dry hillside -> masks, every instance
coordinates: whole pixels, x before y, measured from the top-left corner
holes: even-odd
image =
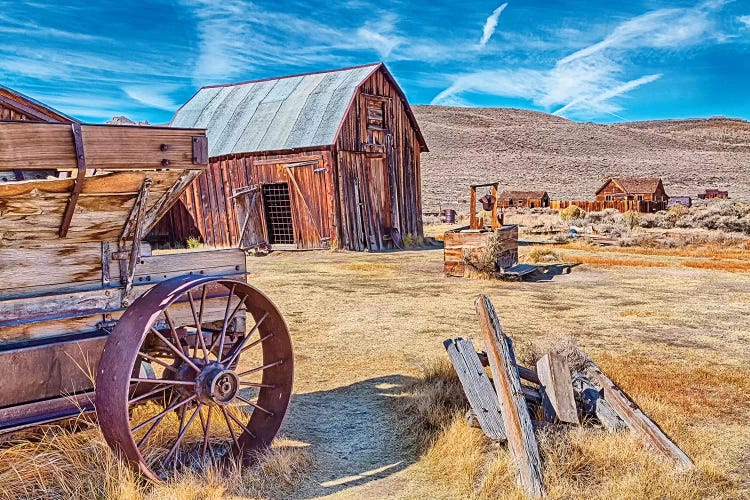
[[[415,105],[414,110],[431,152],[422,155],[424,210],[437,210],[440,206],[467,211],[468,184],[498,180],[502,189],[547,190],[553,199],[591,199],[606,176],[652,176],[663,178],[668,195],[693,195],[707,187],[728,188],[733,199],[750,200],[750,122],[723,118],[634,122],[611,125],[575,122],[545,113],[505,108],[468,108]]]

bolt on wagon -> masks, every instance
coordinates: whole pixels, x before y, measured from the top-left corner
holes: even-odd
[[[197,129],[18,122],[0,122],[0,171],[18,170],[57,173],[45,179],[0,183],[0,367],[4,372],[0,391],[0,435],[95,411],[106,442],[145,476],[158,482],[167,471],[189,464],[207,464],[235,458],[247,462],[254,451],[269,446],[281,425],[292,391],[293,359],[290,335],[281,313],[266,295],[246,282],[245,253],[235,248],[200,251],[153,252],[142,239],[208,164],[206,132]]]

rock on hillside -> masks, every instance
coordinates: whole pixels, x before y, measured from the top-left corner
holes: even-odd
[[[723,118],[634,122],[611,125],[575,122],[545,113],[507,108],[468,108],[433,106],[415,106],[414,111],[431,152],[422,155],[423,204],[425,210],[436,210],[440,207],[451,207],[463,212],[468,211],[468,184],[499,180],[502,189],[547,190],[553,199],[590,199],[608,176],[645,176],[662,178],[668,194],[694,196],[707,187],[729,189],[731,198],[750,200],[750,122]]]

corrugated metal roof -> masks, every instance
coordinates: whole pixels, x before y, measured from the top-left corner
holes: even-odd
[[[359,86],[380,64],[374,64],[355,68],[234,84],[201,88],[175,115],[170,126],[206,129],[209,142],[209,157],[215,157],[229,154],[284,150],[334,144],[339,126]]]

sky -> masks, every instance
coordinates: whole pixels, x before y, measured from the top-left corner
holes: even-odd
[[[607,123],[634,120],[720,116],[750,119],[750,0],[707,0],[702,2],[671,0],[510,0],[506,2],[479,0],[446,1],[394,0],[291,1],[208,0],[67,2],[0,0],[0,85],[10,87],[81,120],[98,123],[117,115],[162,124],[202,86],[347,67],[381,61],[385,62],[413,104],[514,107],[551,113],[573,120]]]

